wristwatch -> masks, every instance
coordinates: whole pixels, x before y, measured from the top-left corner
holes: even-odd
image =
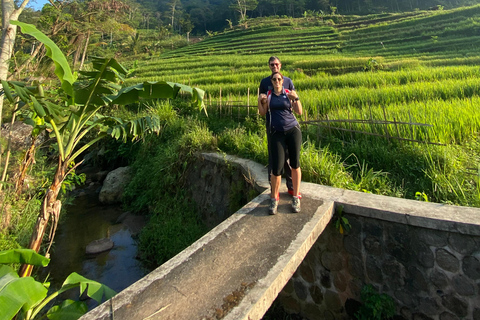
[[[297,97],[293,100],[295,101],[299,101],[300,99],[301,98]]]

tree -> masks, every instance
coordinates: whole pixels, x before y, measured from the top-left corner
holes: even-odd
[[[195,7],[190,10],[190,12],[191,20],[195,27],[199,28],[202,32],[206,32],[207,28],[207,22],[212,18],[212,14],[208,7]]]
[[[8,75],[9,65],[10,58],[12,57],[15,41],[17,30],[17,26],[9,22],[13,21],[17,21],[20,15],[30,0],[23,0],[19,8],[15,9],[14,0],[2,0],[2,35],[0,41],[0,80],[6,80]],[[0,126],[3,112],[3,103],[4,99],[3,96],[0,96]],[[0,84],[0,91],[2,88]]]
[[[239,23],[242,24],[246,23],[247,17],[247,11],[251,10],[249,11],[255,10],[258,4],[258,0],[234,0],[230,7],[240,14],[240,16]]]
[[[181,6],[180,0],[172,0],[169,4],[171,11],[171,28],[172,34],[174,31],[174,23],[175,13],[178,7]]]
[[[93,71],[81,72],[78,79],[71,71],[66,58],[55,43],[32,25],[19,22],[11,22],[21,26],[23,33],[31,35],[44,44],[47,49],[47,56],[51,58],[55,64],[55,73],[59,79],[63,93],[61,102],[51,101],[45,96],[41,85],[29,87],[24,83],[3,81],[4,93],[13,103],[16,98],[13,93],[24,103],[32,107],[38,116],[44,118],[49,125],[57,142],[59,155],[57,162],[57,168],[52,182],[45,195],[39,215],[28,247],[38,252],[42,243],[48,224],[51,218],[50,244],[53,239],[60,214],[61,201],[57,199],[63,181],[81,162],[75,163],[76,159],[88,148],[104,137],[109,136],[126,141],[127,138],[137,139],[142,137],[146,134],[160,131],[161,124],[157,116],[148,116],[132,120],[127,120],[103,115],[99,112],[112,104],[118,104],[125,105],[145,99],[174,98],[181,89],[191,94],[193,100],[200,109],[204,109],[203,100],[203,90],[165,81],[147,82],[122,89],[116,82],[122,79],[128,71],[113,58],[93,58]],[[23,265],[20,275],[29,276],[32,270],[32,265]],[[93,130],[97,130],[97,135],[87,140],[86,135]]]

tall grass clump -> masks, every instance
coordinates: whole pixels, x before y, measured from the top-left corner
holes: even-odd
[[[268,151],[266,135],[259,136],[256,132],[247,131],[244,127],[238,127],[225,130],[219,136],[218,141],[218,145],[221,150],[227,153],[236,155],[254,160],[261,163],[268,163]]]
[[[142,260],[151,267],[161,264],[188,246],[204,234],[207,230],[201,221],[195,206],[190,198],[186,187],[188,183],[185,178],[185,174],[196,152],[216,149],[216,140],[206,126],[195,120],[177,117],[166,122],[164,128],[159,136],[148,137],[137,155],[137,159],[132,166],[134,173],[132,180],[126,189],[124,196],[126,206],[132,211],[149,215],[149,222],[139,235],[139,244]]]
[[[479,183],[480,173],[478,166],[478,146],[477,144],[474,156],[463,148],[456,146],[450,146],[442,150],[429,150],[425,154],[425,158],[428,165],[425,170],[425,174],[431,182],[431,186],[425,193],[430,196],[431,201],[457,205],[479,207],[480,205],[480,188]]]
[[[4,192],[2,199],[2,212],[0,220],[3,223],[8,223],[8,228],[3,229],[0,233],[0,251],[22,248],[27,246],[31,236],[31,231],[34,225],[40,209],[42,200],[40,195],[35,195],[29,199],[22,198],[18,199],[16,197],[12,192]]]
[[[354,180],[350,174],[344,170],[344,167],[340,157],[330,151],[328,147],[325,147],[319,150],[309,139],[303,143],[301,157],[302,179],[305,181],[341,188],[352,189],[354,184]]]

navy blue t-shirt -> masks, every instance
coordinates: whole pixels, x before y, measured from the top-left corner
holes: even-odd
[[[268,90],[273,90],[273,87],[272,82],[270,76],[263,79],[262,80],[260,84],[259,91],[260,94],[267,94]],[[292,90],[290,91],[295,90],[293,83],[291,79],[287,77],[282,78],[284,79],[283,85],[285,89]]]
[[[272,130],[280,131],[285,132],[293,128],[299,124],[296,118],[293,113],[291,103],[284,89],[281,94],[277,96],[276,94],[272,92],[269,105],[269,111],[267,115],[268,122],[272,124],[271,125]],[[268,119],[270,117],[272,119]]]

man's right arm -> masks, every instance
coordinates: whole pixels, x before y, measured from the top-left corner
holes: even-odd
[[[268,84],[267,82],[268,78],[264,78],[263,80],[262,78],[259,88],[259,94],[267,94],[268,90]]]
[[[258,104],[260,114],[263,115],[266,113],[266,105],[263,104],[266,103],[266,95],[268,91],[267,85],[265,83],[265,79],[262,79],[259,87]]]

